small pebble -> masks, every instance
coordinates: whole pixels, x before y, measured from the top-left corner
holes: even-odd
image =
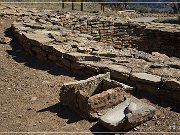
[[[32,96],[31,101],[33,101],[37,100],[37,97],[33,97]]]
[[[139,130],[140,128],[139,127],[135,127],[134,130],[135,131]]]

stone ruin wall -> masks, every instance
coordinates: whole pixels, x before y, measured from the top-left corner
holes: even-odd
[[[93,36],[95,40],[107,42],[111,43],[113,46],[120,49],[125,47],[130,47],[135,48],[139,50],[144,51],[149,53],[153,52],[157,52],[171,56],[180,57],[180,44],[179,46],[180,40],[180,26],[178,25],[169,24],[153,23],[143,23],[127,22],[120,20],[116,18],[107,18],[100,16],[92,16],[94,17],[75,15],[63,14],[59,16],[60,22],[55,19],[54,20],[54,24],[61,25],[68,28],[81,31],[83,33],[89,34]]]
[[[78,31],[74,31],[66,29],[67,28],[74,25],[63,24],[62,25],[63,21],[58,19],[59,17],[43,20],[41,16],[37,15],[32,18],[30,17],[20,18],[15,22],[13,23],[12,28],[14,36],[23,47],[29,54],[34,55],[38,58],[42,60],[48,60],[52,61],[56,64],[61,67],[66,68],[78,73],[93,76],[102,73],[110,72],[111,78],[120,82],[122,82],[131,86],[135,86],[139,90],[146,91],[156,96],[164,98],[176,102],[180,102],[180,97],[176,95],[180,94],[180,69],[179,58],[169,57],[158,53],[154,53],[153,55],[132,49],[113,50],[113,48],[107,49],[105,43],[93,40],[95,37],[90,36],[86,34],[81,34],[82,30]],[[70,22],[66,17],[66,21]],[[163,33],[169,33],[168,31]],[[143,30],[146,31],[146,28]],[[158,35],[162,36],[163,34]]]

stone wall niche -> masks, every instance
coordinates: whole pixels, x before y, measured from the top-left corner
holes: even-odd
[[[133,91],[133,88],[124,84],[117,82],[113,80],[110,80],[110,74],[109,72],[105,74],[99,74],[99,75],[88,78],[88,79],[75,82],[67,83],[62,86],[60,92],[60,103],[67,106],[75,111],[83,117],[87,119],[93,119],[98,118],[107,112],[108,109],[113,107],[122,102],[128,97],[130,97],[131,96],[127,93]]]

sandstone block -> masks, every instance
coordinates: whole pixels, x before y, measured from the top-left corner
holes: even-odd
[[[76,52],[72,52],[72,53],[63,54],[65,55],[63,57],[72,61],[96,61],[100,60],[100,57],[88,54],[85,54]]]
[[[159,76],[146,73],[132,73],[130,77],[130,81],[131,80],[135,82],[137,82],[149,84],[160,84],[161,82],[161,77]]]
[[[126,67],[121,65],[117,65],[113,64],[114,65],[110,64],[112,65],[107,65],[107,70],[110,71],[111,75],[111,77],[115,79],[126,80],[128,79],[131,71],[132,70]]]
[[[61,103],[68,106],[72,109],[79,113],[82,116],[86,118],[97,118],[101,116],[97,113],[101,112],[101,114],[104,114],[107,110],[107,109],[112,107],[123,101],[127,97],[130,95],[125,92],[128,91],[130,87],[128,87],[110,79],[110,73],[105,73],[107,74],[100,74],[96,76],[88,78],[88,79],[75,82],[69,83],[64,84],[62,88],[61,87],[60,98]]]
[[[112,131],[121,131],[133,128],[151,119],[152,119],[153,116],[155,112],[155,108],[149,105],[144,103],[137,99],[133,98],[129,98],[122,103],[118,105],[113,109],[109,110],[106,114],[102,116],[99,120],[100,123],[107,128]],[[134,108],[130,111],[128,110],[129,106],[132,103],[137,105],[130,108]]]

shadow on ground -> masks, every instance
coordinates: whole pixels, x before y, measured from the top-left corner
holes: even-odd
[[[12,50],[7,50],[7,53],[12,56],[12,57],[15,61],[19,63],[23,63],[28,67],[35,69],[46,71],[51,74],[56,76],[63,75],[73,77],[75,77],[76,80],[80,80],[88,78],[86,76],[80,75],[69,70],[59,67],[53,63],[49,61],[43,61],[39,60],[33,56],[31,56],[25,52],[21,46],[13,39],[10,43]],[[5,32],[8,37],[11,37],[11,34],[8,29],[6,32]]]
[[[44,112],[48,111],[54,113],[56,113],[58,117],[65,119],[68,119],[67,123],[69,124],[72,123],[77,122],[81,120],[82,120],[82,118],[71,110],[66,106],[61,105],[63,104],[58,103],[56,104],[43,109],[42,109],[37,112]]]
[[[89,130],[95,135],[114,135],[114,133],[111,133],[113,132],[109,130],[98,123],[96,123],[96,124],[92,126]]]

